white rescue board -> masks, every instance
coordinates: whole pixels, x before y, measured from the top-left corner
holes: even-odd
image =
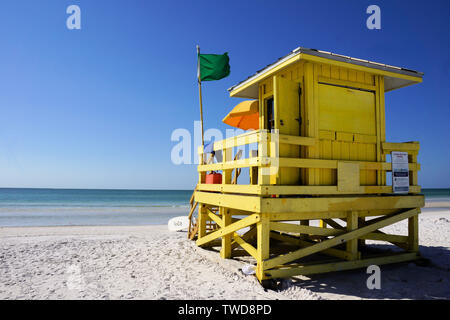
[[[189,221],[188,216],[178,216],[180,217],[175,217],[169,220],[168,223],[168,227],[169,231],[181,231],[186,230],[187,232],[189,225]]]

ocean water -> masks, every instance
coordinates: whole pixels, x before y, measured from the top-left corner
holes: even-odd
[[[450,202],[450,188],[446,188],[448,189],[422,189],[422,192],[425,196],[426,201],[431,202]]]
[[[0,226],[51,226],[74,225],[135,225],[166,224],[169,219],[176,216],[187,215],[189,210],[189,200],[193,190],[105,190],[71,189],[14,189],[0,188]],[[450,189],[422,189],[427,201],[434,202],[450,202]]]
[[[192,190],[101,190],[79,189],[18,189],[0,188],[0,226],[50,226],[73,225],[133,225],[166,224],[170,218],[181,215],[187,215],[189,211],[189,200],[192,194]]]

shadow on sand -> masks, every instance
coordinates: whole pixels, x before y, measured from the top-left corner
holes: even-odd
[[[420,246],[420,252],[423,257],[430,260],[430,264],[426,266],[422,266],[413,262],[379,266],[381,269],[381,289],[368,289],[366,284],[367,280],[370,275],[366,273],[366,269],[352,270],[316,275],[295,277],[282,283],[282,287],[297,286],[308,289],[319,294],[328,299],[441,299],[450,299],[450,250],[445,247],[432,247]],[[385,245],[370,245],[378,249],[391,249],[393,246]]]

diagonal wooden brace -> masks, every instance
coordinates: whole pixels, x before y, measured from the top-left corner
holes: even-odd
[[[256,234],[256,228],[252,228],[241,237],[238,233],[232,232],[233,233],[232,237],[233,241],[231,244],[230,249],[232,250],[238,246],[239,245],[240,246],[256,259],[256,248],[255,248],[250,244],[245,241],[247,240]],[[219,227],[223,228],[224,224],[223,225],[223,220],[221,220],[219,216],[212,212],[208,212],[208,217],[219,225]]]
[[[247,242],[256,236],[257,230],[255,226],[251,226],[249,230],[244,234],[241,236],[240,237],[243,241]],[[236,232],[233,238],[234,241],[232,243],[232,250],[233,250],[239,246],[239,244],[235,239],[236,235]]]
[[[292,224],[289,223],[271,222],[270,225],[271,230],[275,230],[285,232],[305,234],[311,235],[326,236],[336,236],[344,234],[346,232],[344,228],[340,229],[324,228],[308,226]],[[406,245],[408,241],[408,237],[406,236],[386,234],[378,230],[359,237],[361,239],[372,240],[387,241],[396,244],[402,243]],[[360,225],[362,226],[369,225],[365,223]],[[325,219],[328,221],[333,221],[329,219]]]
[[[198,239],[195,243],[199,246],[203,245],[209,242],[218,238],[229,234],[256,223],[260,221],[260,216],[257,214],[253,214],[249,216],[231,224],[229,226],[223,227],[218,230]],[[219,226],[222,225],[218,223]],[[222,221],[219,222],[222,223]]]

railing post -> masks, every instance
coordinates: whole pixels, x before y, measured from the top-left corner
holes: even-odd
[[[250,179],[250,185],[254,185],[258,184],[258,167],[256,166],[252,166],[254,167],[250,167],[249,171]],[[256,150],[249,150],[249,154],[250,158],[257,158],[258,156],[258,151]],[[259,135],[258,136],[259,138]]]
[[[227,139],[225,143],[223,144],[222,155],[223,159],[223,163],[225,163],[233,160],[232,156],[233,146],[232,148],[232,143],[230,143],[230,139]],[[233,169],[232,168],[230,169],[226,169],[222,170],[222,184],[231,184],[232,174]]]
[[[199,146],[198,150],[199,164],[199,165],[203,165],[204,163],[204,148],[203,146]],[[206,172],[202,171],[203,172],[199,172],[199,177],[198,184],[200,184],[205,183],[206,179]]]
[[[410,176],[410,185],[417,186],[418,184],[418,172],[416,169],[415,171],[411,171],[409,172]],[[417,162],[417,154],[413,153],[408,155],[408,160],[410,164],[412,163],[416,164]]]
[[[259,165],[258,170],[258,185],[269,185],[270,183],[270,177],[271,171],[270,167],[263,167],[263,163],[261,163],[262,159],[269,157],[270,155],[268,145],[269,147],[269,139],[268,135],[267,130],[261,130],[258,141],[258,159],[260,160],[258,164]]]

